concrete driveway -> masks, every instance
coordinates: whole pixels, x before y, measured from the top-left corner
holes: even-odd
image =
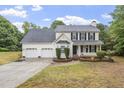
[[[51,64],[52,60],[50,59],[43,59],[39,60],[35,59],[28,59],[28,60],[21,62],[13,62],[8,64],[2,65],[0,65],[0,88],[12,88],[16,87],[21,84],[23,83],[28,79],[37,73],[42,70],[46,67]]]

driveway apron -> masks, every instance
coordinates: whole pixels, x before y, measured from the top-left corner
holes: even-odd
[[[33,59],[33,61],[29,60],[21,62],[13,62],[8,64],[2,65],[0,65],[0,88],[12,88],[16,87],[21,84],[25,82],[27,79],[31,78],[31,77],[45,68],[49,65],[51,64],[52,60],[48,59],[37,60]]]

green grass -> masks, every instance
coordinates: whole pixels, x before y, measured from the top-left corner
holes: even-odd
[[[124,87],[124,57],[114,57],[112,58],[116,61],[115,63],[101,62],[82,62],[77,64],[62,66],[50,66],[45,69],[21,85],[17,87],[30,87],[30,88],[34,87],[38,88],[43,87],[48,87],[52,88],[57,87],[63,88],[74,87]]]
[[[5,64],[16,60],[20,58],[21,52],[0,52],[0,65],[3,64]]]

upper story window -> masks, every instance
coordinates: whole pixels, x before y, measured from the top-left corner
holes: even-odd
[[[87,32],[89,33],[85,32],[74,32],[72,33],[71,34],[71,39],[74,40],[81,40],[82,41],[87,40],[88,37],[88,40],[95,40],[95,32]]]
[[[81,32],[80,35],[80,40],[86,40],[86,33],[85,32]]]
[[[95,33],[90,33],[89,31],[88,36],[88,40],[95,40]]]
[[[71,32],[71,39],[74,40],[78,40],[78,33],[77,32],[73,32],[72,34]]]

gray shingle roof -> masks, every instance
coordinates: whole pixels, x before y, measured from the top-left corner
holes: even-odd
[[[55,29],[56,32],[77,32],[75,31],[80,32],[84,31],[89,32],[96,32],[100,30],[96,27],[91,25],[60,25],[56,27],[58,28]]]
[[[22,43],[29,43],[34,42],[32,43],[39,42],[53,42],[55,39],[55,32],[51,30],[44,31],[42,30],[33,30],[33,29],[29,31],[24,37],[21,42]]]
[[[98,40],[96,41],[73,41],[73,44],[76,45],[102,45],[104,43],[102,41]]]

